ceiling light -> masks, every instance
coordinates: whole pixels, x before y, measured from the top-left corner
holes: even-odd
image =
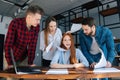
[[[14,5],[13,3],[3,0],[0,1],[2,1],[9,4]]]
[[[75,0],[70,0],[70,2],[75,2]]]
[[[30,0],[25,3],[29,4],[34,0]]]
[[[22,12],[21,11],[20,7],[18,10],[18,13]]]
[[[15,11],[14,16],[17,16],[17,12],[16,13]]]
[[[25,6],[21,8],[24,10],[28,8],[28,5]]]
[[[99,0],[102,4],[107,3],[111,1],[114,1],[112,0]]]

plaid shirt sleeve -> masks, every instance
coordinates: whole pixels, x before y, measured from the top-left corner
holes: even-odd
[[[15,20],[12,20],[9,26],[6,38],[5,43],[5,56],[8,63],[8,65],[12,65],[12,59],[11,61],[10,51],[12,48],[15,37],[15,30],[16,32],[15,27]]]
[[[39,25],[35,28],[34,29],[34,34],[31,34],[31,38],[32,36],[30,43],[29,43],[28,56],[28,63],[29,65],[33,64],[33,61],[35,57],[36,46],[38,37],[39,29]]]

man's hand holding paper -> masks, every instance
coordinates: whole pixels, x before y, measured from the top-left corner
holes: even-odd
[[[101,54],[101,59],[99,61],[95,66],[94,68],[99,68],[106,67],[107,63],[106,59],[102,50],[99,48],[100,51],[102,55]]]
[[[107,60],[106,68],[108,68],[112,67],[112,64],[108,61]]]

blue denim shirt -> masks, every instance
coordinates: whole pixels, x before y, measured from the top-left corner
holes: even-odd
[[[112,63],[115,56],[114,39],[113,41],[113,38],[112,33],[107,27],[97,26],[96,28],[96,32],[95,36],[96,42],[97,42],[99,47],[103,50],[106,60]],[[81,49],[85,57],[86,57],[90,64],[99,60],[101,56],[99,54],[95,55],[93,55],[89,52],[92,44],[92,38],[91,37],[84,34],[82,29],[79,34],[79,37]]]

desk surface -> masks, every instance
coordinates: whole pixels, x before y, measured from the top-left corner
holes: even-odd
[[[6,77],[13,78],[22,78],[37,79],[73,79],[80,78],[84,79],[87,78],[85,79],[90,78],[98,78],[113,77],[120,77],[120,72],[116,72],[106,73],[93,73],[93,71],[88,69],[89,68],[85,68],[73,69],[68,69],[69,73],[70,74],[45,74],[48,70],[48,68],[39,68],[43,71],[42,72],[41,74],[16,74],[15,75],[14,70],[10,71],[11,72],[5,71],[1,71],[0,73],[0,77],[4,77],[8,78]],[[119,66],[119,68],[117,67],[119,70],[120,68]]]

